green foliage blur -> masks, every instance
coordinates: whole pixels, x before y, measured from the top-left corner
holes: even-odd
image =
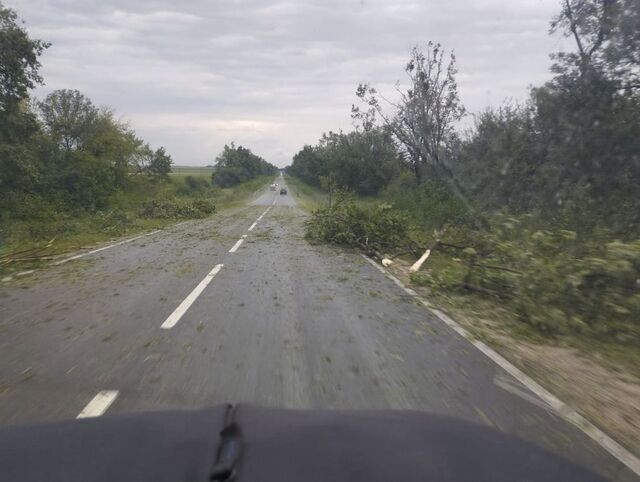
[[[582,337],[637,346],[640,339],[640,294],[637,281],[640,277],[640,239],[628,242],[597,239],[580,239],[575,231],[540,229],[532,216],[499,216],[494,218],[490,231],[459,231],[446,238],[446,241],[460,243],[461,249],[443,249],[437,254],[442,262],[437,269],[426,269],[411,276],[413,281],[438,291],[464,294],[475,293],[495,300],[511,311],[515,318],[542,334],[550,336],[578,335]]]

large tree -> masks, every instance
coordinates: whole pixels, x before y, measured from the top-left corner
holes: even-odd
[[[37,130],[37,124],[27,104],[29,90],[44,82],[39,73],[40,64],[39,59],[43,51],[50,45],[42,41],[30,38],[25,29],[20,25],[16,12],[3,6],[0,2],[0,143],[18,144],[23,142]]]
[[[229,187],[234,185],[254,178],[261,175],[273,174],[278,170],[275,166],[269,163],[259,156],[253,153],[250,149],[239,146],[237,148],[233,142],[229,145],[225,145],[222,152],[216,159],[216,169],[213,175],[213,182],[222,187]]]
[[[14,192],[30,192],[38,179],[38,158],[29,147],[28,142],[38,130],[37,120],[30,107],[28,100],[28,91],[43,82],[39,72],[40,65],[39,58],[48,45],[44,41],[32,39],[20,24],[16,12],[0,4],[0,205],[11,205]]]
[[[0,110],[7,110],[28,96],[28,91],[38,85],[44,82],[39,72],[40,64],[39,57],[49,45],[45,42],[30,38],[25,29],[19,24],[16,12],[0,3]]]
[[[50,93],[39,105],[44,126],[53,138],[66,150],[82,149],[88,138],[94,131],[98,120],[99,110],[89,99],[77,90],[67,89],[61,89]]]
[[[423,52],[418,46],[413,49],[405,69],[410,85],[407,89],[396,88],[399,99],[395,101],[388,101],[372,87],[366,84],[359,86],[356,93],[370,108],[363,112],[357,107],[353,107],[354,118],[362,120],[365,128],[372,123],[373,118],[378,115],[396,139],[401,150],[419,181],[430,175],[451,181],[451,169],[447,158],[449,148],[455,136],[454,125],[465,115],[465,110],[460,101],[457,88],[455,58],[452,52],[447,57],[441,44],[429,42]],[[391,112],[386,111],[390,106]]]
[[[636,0],[563,0],[561,11],[551,22],[551,33],[561,32],[564,36],[572,38],[575,44],[575,50],[568,52],[561,52],[553,55],[555,60],[554,71],[563,75],[575,73],[588,82],[595,71],[614,82],[621,88],[631,91],[637,91],[640,87],[640,3]]]

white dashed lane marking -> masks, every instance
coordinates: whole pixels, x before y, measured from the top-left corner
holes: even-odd
[[[165,321],[161,326],[162,329],[171,329],[177,323],[199,296],[207,286],[223,267],[223,264],[217,264],[205,277],[192,291]]]
[[[245,234],[239,239],[229,251],[229,253],[235,253],[241,245],[246,238],[248,236]]]
[[[105,390],[99,392],[87,405],[80,413],[77,417],[78,419],[85,418],[98,417],[105,413],[118,396],[119,392],[115,390]]]

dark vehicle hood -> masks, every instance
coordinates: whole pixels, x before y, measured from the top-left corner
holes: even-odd
[[[443,481],[453,482],[574,481],[587,482],[604,480],[582,468],[522,440],[486,427],[428,413],[407,411],[343,411],[271,409],[247,405],[230,406],[224,405],[197,411],[170,411],[107,416],[101,418],[5,428],[0,431],[0,479],[13,482],[111,482],[115,481],[164,482],[227,480],[271,482],[307,481],[340,482]]]

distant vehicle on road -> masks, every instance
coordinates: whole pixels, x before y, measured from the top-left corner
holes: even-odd
[[[280,195],[287,195],[287,191],[286,187],[284,187],[280,189]]]
[[[277,186],[275,183],[270,185],[270,189],[271,191],[275,191]]]

